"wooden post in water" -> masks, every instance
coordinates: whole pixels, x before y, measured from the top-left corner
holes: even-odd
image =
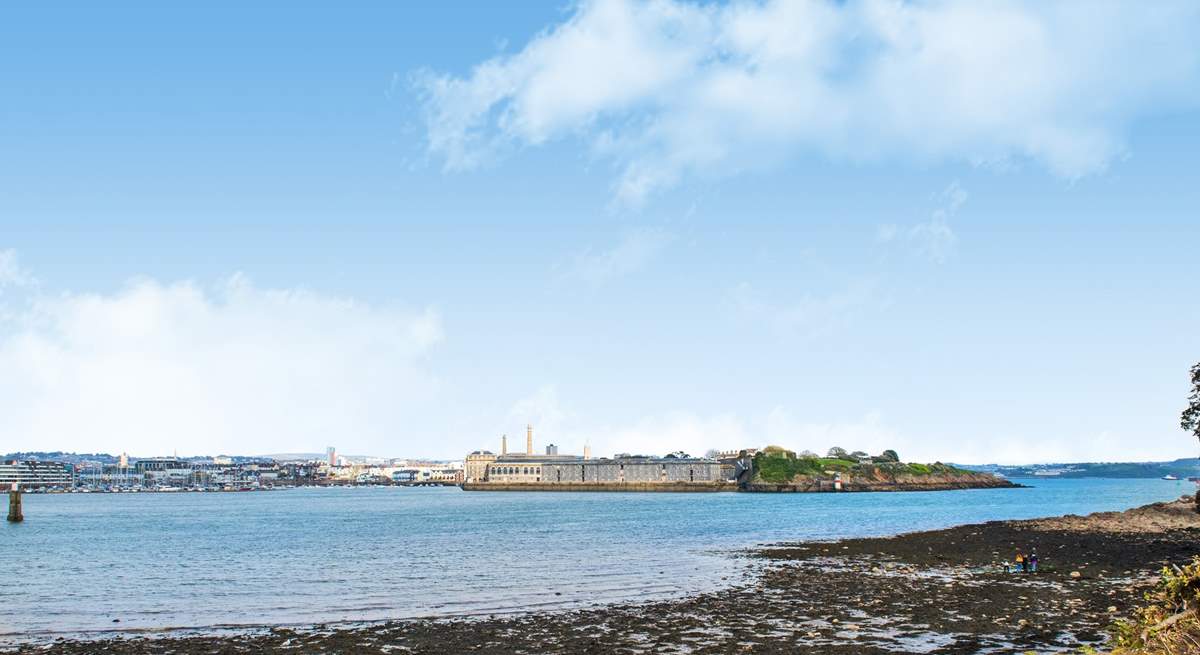
[[[9,493],[9,509],[7,519],[10,522],[19,522],[23,521],[21,498],[21,493],[17,483],[13,483]]]

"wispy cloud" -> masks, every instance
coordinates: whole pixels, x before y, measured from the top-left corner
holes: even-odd
[[[20,287],[33,285],[36,281],[32,274],[21,266],[15,250],[0,250],[0,293],[3,293],[3,287],[8,286]]]
[[[809,151],[848,160],[892,159],[945,160],[981,164],[1031,159],[1061,176],[1076,177],[1104,169],[1123,149],[1127,127],[1141,115],[1196,106],[1200,99],[1200,54],[1194,46],[1200,30],[1200,4],[1183,1],[1156,2],[1151,12],[1142,2],[1048,3],[1022,1],[901,3],[888,0],[840,3],[819,0],[744,2],[723,6],[679,0],[583,0],[565,21],[548,29],[515,53],[485,60],[464,76],[424,71],[414,76],[424,107],[429,150],[451,170],[469,169],[523,145],[537,145],[564,138],[581,138],[588,149],[617,166],[616,197],[631,205],[692,175],[723,175]]]
[[[970,196],[956,180],[935,196],[936,207],[927,220],[905,229],[891,223],[878,226],[876,234],[876,241],[882,243],[891,243],[900,240],[918,256],[937,264],[945,263],[953,256],[957,248],[958,238],[950,224],[950,219],[955,216]]]
[[[933,212],[929,220],[918,224],[911,229],[909,237],[919,255],[935,263],[944,263],[955,251],[958,240],[948,221],[968,199],[968,193],[956,182],[952,183],[937,196],[938,206]]]
[[[614,279],[630,275],[647,267],[674,239],[674,234],[658,228],[638,228],[626,232],[615,245],[609,248],[597,250],[589,248],[577,254],[567,263],[564,277],[568,279],[578,279],[594,286],[599,286]]]

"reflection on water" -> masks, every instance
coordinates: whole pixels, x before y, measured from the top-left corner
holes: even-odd
[[[1154,480],[1036,480],[1032,489],[876,494],[668,494],[463,492],[452,488],[370,488],[300,489],[262,493],[26,495],[26,523],[1,526],[0,568],[6,580],[6,602],[0,605],[0,641],[58,633],[240,625],[305,624],[438,615],[477,615],[667,597],[737,583],[742,563],[725,555],[760,543],[889,534],[979,521],[1122,509],[1189,493],[1189,483]]]

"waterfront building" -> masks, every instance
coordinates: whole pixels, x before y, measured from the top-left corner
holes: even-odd
[[[547,447],[545,455],[532,455],[532,429],[527,430],[527,453],[503,453],[505,444],[502,440],[502,455],[496,456],[486,451],[476,451],[467,457],[467,482],[476,482],[510,484],[547,483],[630,483],[725,482],[730,478],[719,461],[711,459],[674,457],[654,457],[623,455],[614,458],[591,459],[590,448],[586,447],[584,456],[558,454],[557,446]]]
[[[175,458],[153,458],[136,461],[134,469],[137,473],[142,475],[145,486],[186,486],[194,482],[192,463]]]
[[[723,475],[719,461],[698,458],[665,458],[632,456],[612,459],[592,459],[575,462],[549,462],[542,466],[542,481],[556,483],[629,483],[724,482],[728,479]]]
[[[461,484],[464,480],[464,469],[455,467],[421,467],[396,470],[390,475],[394,483],[410,483],[433,482],[448,484]]]
[[[58,462],[26,461],[11,460],[0,464],[0,487],[8,490],[14,482],[22,488],[72,487],[75,479],[74,469],[71,465]]]
[[[464,475],[465,481],[469,482],[482,481],[485,477],[488,465],[496,461],[497,456],[490,451],[482,450],[477,450],[467,455],[464,462]]]
[[[397,483],[409,483],[416,482],[418,478],[419,472],[417,469],[401,469],[392,473],[392,480]]]

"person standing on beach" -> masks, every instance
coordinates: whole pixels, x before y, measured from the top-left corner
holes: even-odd
[[[1025,559],[1021,551],[1018,550],[1015,558],[1016,566],[1022,571],[1026,571],[1026,564]]]
[[[1028,559],[1029,561],[1030,571],[1035,572],[1037,571],[1038,561],[1038,557],[1036,552],[1032,553]]]

